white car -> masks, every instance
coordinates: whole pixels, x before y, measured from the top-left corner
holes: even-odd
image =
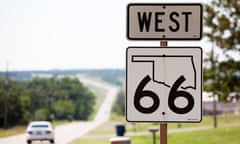
[[[52,126],[50,122],[46,121],[35,121],[31,122],[28,126],[26,131],[27,135],[27,136],[26,140],[28,144],[30,144],[33,142],[31,141],[35,141],[37,140],[42,141],[47,140],[51,142],[49,143],[54,143],[54,131]]]

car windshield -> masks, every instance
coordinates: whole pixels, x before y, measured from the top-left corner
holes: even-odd
[[[32,125],[32,128],[48,128],[48,125]]]

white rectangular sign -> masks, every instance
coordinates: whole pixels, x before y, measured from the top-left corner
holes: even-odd
[[[187,3],[187,4],[182,3],[176,4],[172,3],[168,4],[164,3],[133,3],[128,5],[127,12],[127,35],[128,39],[133,40],[200,40],[202,36],[202,5],[197,3],[191,4]]]
[[[128,121],[139,122],[200,122],[202,118],[202,49],[199,47],[170,47],[164,48],[160,47],[131,47],[127,49],[127,55],[126,59],[127,63],[127,80],[126,117]]]

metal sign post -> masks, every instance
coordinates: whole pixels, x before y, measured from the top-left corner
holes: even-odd
[[[163,123],[163,125],[161,122],[160,127],[160,144],[167,144],[167,123]]]

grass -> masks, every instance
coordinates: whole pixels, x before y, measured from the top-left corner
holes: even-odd
[[[189,143],[200,144],[208,143],[206,144],[217,144],[221,143],[236,144],[240,143],[239,135],[240,137],[240,126],[236,127],[220,128],[214,129],[189,132],[176,133],[168,134],[168,144],[187,144]],[[126,118],[113,116],[115,117],[110,120],[112,121],[107,122],[100,126],[96,129],[90,132],[81,138],[74,140],[69,144],[92,144],[96,143],[101,144],[105,144],[110,143],[109,140],[111,136],[115,135],[115,125],[121,123],[125,125],[127,129],[126,132],[134,132],[134,128],[138,132],[147,132],[149,127],[155,127],[159,128],[159,124],[147,123],[129,123],[124,120]],[[225,124],[236,123],[240,123],[240,116],[226,115],[228,116],[218,116],[218,125],[220,126]],[[131,139],[132,144],[152,144],[152,135],[148,135],[138,136],[132,136]],[[187,123],[181,124],[181,128],[193,127],[208,126],[212,126],[213,122],[212,117],[204,117],[202,122],[197,124]],[[178,127],[177,124],[168,124],[168,129],[175,129]],[[157,134],[157,142],[155,143],[159,143],[159,136]],[[231,140],[231,143],[227,142]]]
[[[94,139],[96,138],[92,139],[82,139],[78,140],[80,139],[71,142],[71,143],[68,144],[109,144],[110,143],[109,139],[105,138],[99,139]]]
[[[26,128],[26,126],[16,126],[14,127],[6,129],[8,130],[1,128],[0,131],[0,138],[1,138],[14,135],[19,134],[25,132]]]
[[[240,126],[237,127],[221,128],[206,130],[197,131],[193,132],[185,132],[172,134],[168,134],[168,144],[213,144],[239,144],[240,142],[239,135],[240,137]],[[132,144],[152,144],[152,136],[150,135],[147,135],[143,136],[135,136],[131,137],[131,140]],[[159,135],[157,135],[156,140],[157,140],[156,143],[159,143]]]
[[[221,144],[219,143],[226,144],[239,144],[240,142],[239,135],[240,137],[240,126],[237,127],[221,128],[206,130],[202,131],[190,132],[189,133],[185,132],[186,133],[170,134],[169,137],[169,144],[186,144],[190,143],[199,144]]]

